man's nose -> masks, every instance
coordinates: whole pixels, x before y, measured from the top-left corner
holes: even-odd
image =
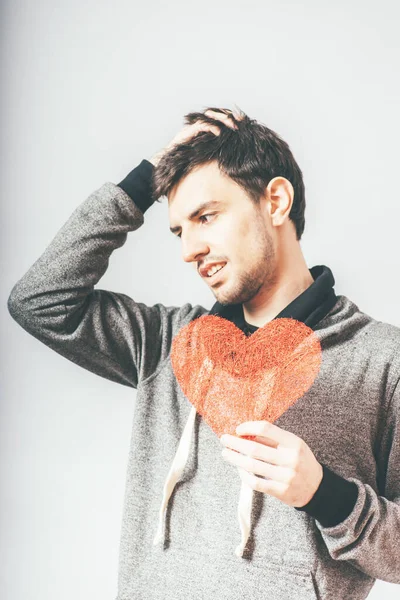
[[[182,257],[185,262],[192,262],[196,260],[200,256],[209,253],[208,245],[205,241],[200,238],[196,238],[192,236],[188,238],[182,238]]]

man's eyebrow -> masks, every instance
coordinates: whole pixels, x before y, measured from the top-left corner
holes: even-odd
[[[203,203],[194,211],[189,215],[188,219],[191,220],[195,219],[200,213],[207,209],[219,206],[223,204],[221,201],[216,200],[212,200]],[[175,233],[181,229],[180,226],[173,226],[175,227],[170,227],[170,232]]]

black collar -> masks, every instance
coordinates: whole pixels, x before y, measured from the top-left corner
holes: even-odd
[[[322,265],[318,265],[309,269],[314,281],[309,287],[285,307],[274,319],[287,317],[293,318],[304,323],[312,329],[333,307],[337,301],[337,297],[333,288],[335,281],[333,274],[329,267]],[[258,327],[247,323],[244,318],[243,308],[242,304],[229,305],[225,306],[217,302],[212,307],[209,313],[211,315],[215,314],[230,320],[247,335],[251,334],[258,329]]]

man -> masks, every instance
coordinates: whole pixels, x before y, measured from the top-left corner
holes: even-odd
[[[308,269],[299,244],[304,228],[305,195],[302,174],[287,144],[276,133],[244,114],[211,107],[203,112],[186,114],[186,125],[165,149],[139,164],[118,186],[108,181],[79,205],[42,255],[13,288],[7,304],[12,317],[29,333],[68,359],[97,374],[137,390],[121,537],[118,600],[175,598],[262,599],[365,599],[377,578],[400,584],[400,338],[399,329],[366,316],[348,297],[335,294],[333,273],[324,264]],[[127,234],[143,225],[145,211],[162,196],[167,196],[171,231],[181,239],[183,259],[193,265],[217,298],[211,310],[187,303],[180,307],[148,306],[120,293],[93,288],[106,270],[111,253],[126,241]]]

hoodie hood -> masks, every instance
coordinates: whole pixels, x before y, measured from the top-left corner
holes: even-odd
[[[315,281],[303,292],[284,308],[274,319],[281,318],[293,318],[312,328],[331,310],[337,301],[337,297],[334,290],[335,280],[332,272],[330,268],[324,265],[317,265],[308,270]],[[231,321],[247,335],[255,332],[259,327],[250,324],[245,321],[242,304],[230,305],[225,306],[216,301],[209,313],[210,315],[215,314],[223,317]]]

